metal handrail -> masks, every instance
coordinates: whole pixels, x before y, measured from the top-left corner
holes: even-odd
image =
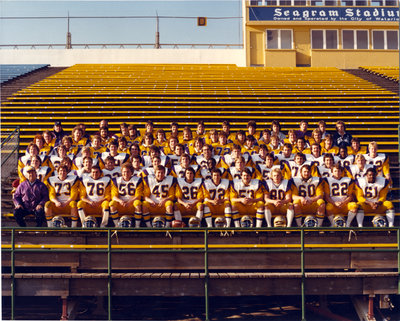
[[[131,47],[133,46],[139,49],[143,47],[155,47],[154,43],[94,43],[78,44],[72,43],[72,49],[79,47],[83,47],[84,49],[88,49],[95,46],[105,49],[109,47],[118,47],[118,49],[127,49],[124,47]],[[219,48],[221,47],[229,49],[229,48],[236,47],[243,48],[243,44],[210,44],[194,43],[190,44],[170,43],[161,43],[160,46],[161,48],[170,47],[174,48],[185,47],[195,48],[200,47],[205,47],[208,49]],[[18,49],[21,47],[28,47],[31,49],[36,49],[36,47],[45,47],[49,49],[56,47],[61,47],[67,49],[65,44],[1,44],[0,49],[12,47],[14,49]]]
[[[10,157],[11,157],[13,153],[17,151],[18,154],[20,142],[20,126],[16,126],[14,130],[2,141],[0,145],[0,149],[2,149],[5,143],[6,143],[11,140],[11,138],[16,132],[17,134],[17,143],[15,147],[14,148],[5,159],[2,159],[1,166],[3,166]],[[13,128],[15,127],[3,126],[1,127],[4,128]]]
[[[305,270],[305,253],[316,251],[311,247],[306,246],[304,237],[305,232],[312,231],[330,230],[337,231],[367,230],[371,231],[396,231],[397,240],[397,244],[392,243],[384,244],[369,244],[369,248],[365,244],[364,248],[324,248],[318,247],[316,250],[320,252],[354,251],[361,252],[397,252],[398,260],[398,294],[400,294],[400,228],[304,228],[306,227],[298,228],[283,229],[271,228],[241,228],[240,231],[254,232],[255,231],[261,232],[272,231],[285,231],[300,232],[300,243],[295,247],[288,247],[282,246],[281,248],[255,247],[224,248],[224,244],[218,244],[217,248],[210,247],[208,240],[209,232],[232,231],[232,228],[203,228],[151,230],[147,229],[103,228],[86,229],[82,228],[67,229],[72,231],[93,232],[98,231],[107,232],[107,246],[95,247],[70,247],[69,249],[45,248],[36,248],[16,247],[15,240],[15,231],[66,231],[66,228],[31,228],[9,227],[0,229],[3,231],[11,231],[11,246],[2,247],[2,251],[11,252],[11,319],[14,320],[15,314],[15,253],[24,251],[29,252],[46,252],[50,251],[65,252],[98,252],[107,253],[108,286],[108,320],[112,320],[112,253],[129,252],[150,252],[154,253],[163,252],[175,253],[176,249],[179,245],[173,248],[159,249],[158,247],[145,249],[137,248],[122,249],[119,247],[114,249],[111,243],[112,237],[112,232],[158,232],[162,231],[179,232],[200,232],[204,233],[204,243],[202,248],[195,244],[189,249],[185,246],[181,246],[181,252],[189,252],[204,253],[204,275],[205,311],[205,320],[209,321],[209,294],[208,296],[209,278],[208,253],[223,252],[269,252],[280,251],[301,253],[301,308],[302,321],[306,321],[305,310],[305,287],[306,283]],[[348,247],[344,244],[341,244],[342,247]]]

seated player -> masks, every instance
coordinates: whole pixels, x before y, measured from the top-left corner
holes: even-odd
[[[245,142],[246,136],[245,132],[242,130],[240,130],[236,132],[235,138],[233,142],[235,144],[241,146],[239,147],[243,147]]]
[[[161,163],[161,159],[159,156],[155,156],[150,160],[152,161],[151,166],[145,167],[143,167],[142,171],[139,176],[144,178],[145,177],[151,175],[155,176],[155,167],[156,169],[158,165],[162,165]],[[170,168],[165,168],[166,170],[166,175],[168,175],[170,174],[169,169]]]
[[[305,154],[300,153],[296,153],[293,161],[289,161],[288,166],[290,170],[292,179],[293,178],[302,176],[300,174],[300,169],[302,166],[307,164],[308,165],[311,167],[311,163],[310,162],[306,162],[306,158]]]
[[[231,167],[235,166],[236,159],[241,158],[239,157],[244,157],[246,165],[250,165],[251,161],[251,158],[249,154],[242,154],[240,145],[233,144],[232,150],[231,154],[224,155],[222,159],[222,166],[227,169]]]
[[[90,176],[92,171],[93,163],[93,159],[90,157],[85,157],[82,162],[83,166],[78,170],[76,170],[77,176],[81,179],[87,176]]]
[[[134,125],[129,125],[128,129],[129,133],[129,138],[127,138],[128,142],[131,144],[135,143],[139,145],[141,141],[140,133],[136,126]]]
[[[170,127],[171,131],[169,137],[168,135],[168,140],[173,137],[175,137],[177,139],[177,143],[180,143],[182,138],[182,133],[179,132],[179,124],[175,122],[171,122]]]
[[[143,137],[143,139],[141,143],[140,150],[141,148],[141,155],[143,156],[148,155],[150,147],[152,146],[154,142],[154,138],[152,134],[148,133],[146,133]]]
[[[177,165],[173,167],[173,170],[172,175],[179,178],[184,178],[186,169],[191,168],[193,168],[195,172],[195,176],[196,178],[201,177],[199,170],[200,170],[200,166],[195,164],[194,165],[190,165],[191,158],[189,154],[183,154],[180,159],[180,163]]]
[[[72,169],[73,165],[72,160],[67,156],[66,156],[61,160],[60,165],[65,165],[67,168],[68,175],[74,175],[78,176],[78,175],[77,171]],[[58,172],[52,172],[55,174]]]
[[[185,126],[182,133],[182,145],[183,145],[185,150],[188,150],[189,148],[189,146],[193,145],[194,141],[193,140],[193,135],[191,130],[189,126]]]
[[[321,146],[323,143],[322,134],[320,130],[315,128],[311,135],[311,139],[310,137],[309,142],[311,145],[315,143]]]
[[[339,215],[343,216],[347,215],[346,227],[350,227],[353,220],[356,216],[358,207],[356,202],[354,202],[355,197],[355,183],[350,177],[343,177],[343,167],[336,163],[332,168],[332,176],[326,178],[326,182],[324,190],[326,205],[326,213],[332,227],[334,224],[334,215]]]
[[[300,177],[294,177],[293,182],[295,187],[293,194],[294,208],[295,212],[296,222],[300,217],[308,215],[314,215],[316,212],[317,222],[317,226],[321,228],[325,214],[325,207],[323,183],[323,179],[316,177],[311,177],[311,165],[306,164],[301,167],[300,172]]]
[[[107,148],[101,145],[101,137],[98,135],[94,135],[92,138],[90,150],[91,150],[91,155],[92,153],[93,157],[100,158],[103,153],[107,151]]]
[[[234,143],[236,137],[235,133],[231,132],[230,129],[230,125],[229,121],[225,120],[224,120],[221,125],[222,131],[223,132],[227,135],[228,143]]]
[[[265,144],[267,147],[270,143],[271,139],[271,134],[270,130],[266,129],[261,132],[261,136],[259,140],[258,139],[258,144]]]
[[[76,126],[72,131],[72,136],[71,134],[72,142],[72,146],[75,147],[79,148],[79,149],[89,144],[89,142],[87,138],[85,137],[84,136],[83,130],[78,126]]]
[[[292,145],[289,143],[284,143],[282,147],[282,149],[279,153],[274,155],[276,158],[281,164],[285,162],[286,163],[293,160],[294,158],[294,154],[292,154]]]
[[[39,134],[35,136],[33,140],[33,143],[37,145],[39,149],[39,155],[49,156],[50,155],[53,148],[51,146],[47,145],[46,145],[44,137],[41,135]],[[29,152],[27,148],[26,154],[29,154]]]
[[[19,158],[18,165],[18,174],[20,179],[22,180],[23,178],[22,169],[26,166],[30,166],[32,157],[37,156],[41,157],[42,163],[42,164],[46,165],[48,164],[48,160],[46,156],[44,155],[39,156],[39,149],[37,145],[33,143],[30,143],[28,147],[28,154],[24,155],[23,156]]]
[[[371,164],[375,166],[377,171],[378,176],[382,176],[390,181],[391,181],[389,166],[389,159],[386,154],[382,153],[378,153],[378,146],[376,142],[371,142],[368,146],[369,153],[364,155],[364,156],[366,160],[367,164]]]
[[[310,154],[306,154],[306,160],[311,163],[312,166],[321,166],[324,162],[323,157],[321,154],[321,147],[319,144],[315,143],[314,142],[311,146],[311,152]]]
[[[160,150],[161,150],[168,146],[167,145],[168,142],[167,142],[165,133],[163,129],[158,129],[156,133],[156,140],[154,141],[154,145],[160,148]]]
[[[120,133],[116,133],[115,135],[117,138],[118,139],[122,137],[128,138],[129,136],[129,125],[126,123],[124,122],[120,124]]]
[[[271,178],[266,181],[265,185],[265,189],[266,189],[264,198],[265,204],[265,218],[268,227],[272,227],[272,216],[276,217],[278,215],[285,215],[287,219],[287,227],[291,227],[294,217],[294,208],[292,202],[292,180],[283,179],[282,171],[276,166],[270,173]],[[257,226],[262,226],[262,218],[257,219]],[[296,219],[296,221],[298,226],[301,226],[301,217]]]
[[[255,166],[265,163],[266,157],[268,153],[268,149],[266,145],[264,144],[260,144],[259,147],[258,153],[256,154],[251,155],[252,164]]]
[[[348,155],[347,151],[347,147],[342,147],[344,146],[340,147],[339,148],[339,154],[334,157],[335,159],[335,163],[339,163],[342,167],[348,167],[353,164],[355,160],[355,156],[353,155]]]
[[[121,166],[115,166],[115,160],[113,156],[107,156],[105,160],[104,159],[104,164],[103,175],[106,176],[110,177],[111,179],[115,179],[121,176]]]
[[[170,156],[168,155],[173,155],[175,150],[176,145],[179,144],[178,138],[173,136],[168,139],[168,146],[164,148],[163,152],[164,154]]]
[[[204,139],[200,137],[196,137],[194,140],[193,145],[191,146],[189,146],[189,154],[193,157],[194,157],[198,156],[202,154],[202,149],[204,145]]]
[[[130,160],[132,164],[133,170],[133,175],[136,176],[141,177],[142,170],[143,170],[141,166],[141,157],[137,155],[131,157]],[[161,164],[161,160],[160,158],[160,162]]]
[[[227,171],[228,173],[228,177],[230,180],[237,179],[241,179],[242,173],[242,171],[246,168],[248,169],[251,174],[251,178],[263,179],[260,173],[253,168],[251,167],[246,167],[245,164],[245,160],[243,156],[240,157],[235,160],[235,166],[233,167],[229,167]]]
[[[143,186],[142,179],[137,176],[133,176],[133,166],[129,163],[124,163],[121,167],[121,177],[114,178],[112,182],[111,192],[110,213],[112,217],[120,217],[123,215],[128,215],[131,219],[134,218],[136,228],[140,227],[142,216],[142,206],[141,199],[143,195]],[[145,223],[147,227],[151,227],[149,217],[145,217],[148,219]]]
[[[334,163],[334,157],[332,154],[328,153],[323,156],[324,163],[320,166],[317,166],[315,174],[313,174],[313,176],[317,176],[322,178],[326,177],[330,177],[332,174],[332,170]]]
[[[292,153],[297,153],[310,154],[311,152],[310,148],[307,147],[307,144],[305,139],[300,137],[301,138],[297,138],[296,142],[296,146],[293,148]]]
[[[226,222],[226,227],[230,227],[232,218],[232,213],[230,201],[230,181],[227,179],[222,179],[221,174],[221,169],[215,168],[211,170],[211,179],[206,179],[204,182],[204,215],[207,227],[212,227],[212,219],[222,215],[225,216]]]
[[[360,143],[359,139],[357,137],[353,137],[351,141],[351,145],[347,147],[348,155],[366,154],[367,153],[367,149],[366,146],[361,146]]]
[[[181,156],[184,154],[185,154],[185,150],[184,145],[179,143],[175,146],[174,153],[169,155],[168,156],[171,168],[179,164]]]
[[[274,120],[271,123],[271,135],[274,135],[278,137],[280,143],[284,143],[283,142],[286,137],[281,131],[281,126],[279,122],[280,121]]]
[[[203,180],[200,178],[195,178],[195,172],[193,168],[188,168],[185,170],[185,174],[184,178],[177,178],[176,195],[177,202],[176,203],[176,209],[182,214],[186,216],[197,216],[200,220],[203,218],[204,208],[203,199],[204,201],[203,184]]]
[[[64,136],[62,139],[62,145],[64,145],[66,147],[67,155],[73,159],[78,153],[79,151],[79,147],[74,147],[72,146],[72,142],[73,142],[71,137],[69,136]]]
[[[324,139],[324,141],[322,145],[322,154],[326,154],[329,153],[334,155],[338,154],[339,150],[339,148],[338,147],[334,145],[333,137],[329,134],[327,134]]]
[[[194,134],[194,139],[199,138],[203,141],[203,145],[204,144],[207,136],[205,129],[205,125],[204,121],[200,120],[197,124],[196,131]]]
[[[52,167],[56,171],[61,162],[64,157],[68,157],[67,154],[67,150],[65,146],[64,145],[60,145],[55,148],[56,152],[56,154],[52,155],[49,157],[50,163],[50,167]],[[72,161],[73,157],[74,156],[70,156],[69,157]]]
[[[102,213],[101,227],[106,227],[108,223],[110,213],[109,204],[111,197],[111,179],[106,176],[102,176],[102,171],[99,166],[93,166],[90,175],[82,177],[81,181],[80,196],[80,200],[77,205],[78,207],[78,212],[82,225],[83,226],[86,215],[98,214]],[[116,227],[118,223],[118,217],[113,217],[113,221]]]
[[[45,214],[48,227],[51,227],[51,221],[54,215],[69,214],[72,220],[71,227],[77,227],[78,220],[77,201],[79,194],[80,181],[76,175],[68,175],[68,168],[64,165],[60,165],[57,170],[57,176],[50,177],[47,184],[49,192],[49,201],[45,205]]]
[[[202,155],[196,156],[195,159],[197,164],[202,168],[207,168],[208,166],[208,160],[212,158],[214,158],[216,162],[216,167],[220,167],[221,157],[222,156],[217,155],[213,155],[213,149],[211,145],[207,145],[207,144],[203,146],[203,148]]]
[[[207,161],[207,165],[205,168],[201,168],[200,171],[200,178],[201,176],[204,180],[208,179],[211,179],[211,174],[212,170],[217,168],[216,165],[216,162],[214,158],[212,158]],[[218,168],[220,170],[221,176],[223,178],[228,178],[229,175],[227,170],[225,168],[221,167]]]
[[[296,135],[297,139],[300,138],[304,138],[305,142],[306,141],[308,140],[310,136],[310,132],[308,130],[308,121],[304,120],[302,120],[299,125],[299,127],[300,127],[298,131],[296,131]]]
[[[255,137],[251,135],[247,135],[245,139],[244,145],[243,145],[241,150],[242,154],[247,154],[250,156],[258,153],[258,148],[257,141]]]
[[[51,167],[47,166],[42,166],[41,158],[38,156],[33,156],[32,158],[31,156],[30,167],[31,167],[35,170],[37,175],[37,179],[46,184],[53,171]],[[22,177],[20,178],[20,182],[22,182],[28,179],[27,165],[22,170]]]
[[[255,121],[253,120],[249,120],[247,124],[247,132],[245,133],[246,137],[249,136],[253,136],[255,139],[257,145],[257,139],[260,138],[260,132],[257,131],[257,125]]]
[[[318,128],[321,133],[322,139],[325,139],[326,135],[329,134],[326,130],[326,122],[324,120],[320,120],[318,123]]]
[[[119,137],[117,141],[118,143],[118,148],[117,152],[120,153],[124,153],[129,154],[129,148],[127,139],[124,137]]]
[[[280,142],[279,137],[275,135],[272,135],[270,140],[270,144],[268,145],[268,149],[276,155],[280,153],[282,146]]]
[[[276,168],[281,170],[282,178],[284,179],[288,179],[291,177],[291,173],[289,168],[287,164],[285,163],[280,164],[276,164],[274,156],[272,153],[267,153],[265,163],[261,164],[259,164],[256,168],[258,173],[260,173],[260,178],[261,176],[264,181],[271,179],[271,174],[272,170]]]
[[[166,176],[166,170],[164,166],[160,165],[155,168],[155,175],[150,175],[144,178],[144,190],[143,194],[144,198],[143,205],[143,217],[144,221],[148,221],[150,218],[150,214],[155,216],[160,215],[165,215],[166,219],[166,227],[170,227],[174,214],[174,204],[176,184],[176,179],[172,176]],[[179,214],[175,213],[175,219],[182,220]]]
[[[153,159],[155,157],[159,157],[161,162],[160,164],[164,166],[170,166],[170,160],[169,156],[161,155],[161,153],[160,148],[154,145],[152,146],[151,146],[149,150],[149,154],[142,157],[143,166],[146,168],[151,167],[152,167]]]
[[[211,129],[208,133],[206,140],[206,144],[208,144],[212,146],[213,147],[217,145],[218,143],[218,133],[215,129]]]
[[[120,166],[124,163],[129,159],[129,154],[125,153],[118,153],[118,142],[114,140],[109,145],[109,152],[104,152],[101,157],[101,158],[103,161],[103,163],[108,156],[112,156],[113,157],[115,162],[115,166]]]
[[[364,155],[358,153],[355,157],[355,163],[351,165],[346,168],[346,174],[354,180],[355,180],[366,175],[367,170],[370,168],[374,168],[376,167],[372,164],[367,164]]]
[[[389,181],[383,177],[377,177],[377,170],[374,168],[369,168],[366,172],[365,177],[361,177],[356,180],[356,192],[359,209],[356,217],[359,228],[363,226],[364,213],[386,214],[389,228],[394,226],[395,213],[393,203],[387,200],[387,195],[389,187]]]
[[[47,147],[52,147],[50,148],[54,149],[56,141],[56,137],[48,130],[47,130],[43,132],[44,146]]]
[[[107,147],[109,143],[113,141],[115,138],[115,136],[109,132],[109,128],[104,126],[105,127],[100,127],[99,131],[99,135],[101,139],[101,144],[103,147]]]
[[[213,146],[215,151],[216,155],[220,155],[222,156],[228,154],[230,154],[233,146],[232,144],[228,143],[227,136],[225,132],[219,132],[218,135],[218,143]]]
[[[296,131],[292,130],[289,130],[288,133],[288,137],[284,140],[284,144],[287,143],[292,145],[293,148],[296,145],[297,139]]]
[[[263,188],[262,184],[260,180],[251,178],[252,172],[246,167],[242,172],[241,179],[237,179],[233,180],[231,188],[231,192],[230,196],[232,208],[232,215],[234,222],[235,227],[240,227],[240,215],[247,215],[256,216],[257,222],[264,217],[264,195]]]
[[[132,143],[129,149],[130,160],[133,156],[134,157],[138,156],[141,160],[142,161],[141,153],[139,143],[138,145],[136,142]]]
[[[73,168],[77,170],[81,169],[83,166],[83,160],[85,157],[89,157],[92,158],[92,164],[95,165],[100,165],[99,163],[99,159],[93,156],[91,152],[91,148],[87,146],[86,146],[82,148],[80,154],[82,156],[78,156],[74,158],[73,163],[74,164]]]

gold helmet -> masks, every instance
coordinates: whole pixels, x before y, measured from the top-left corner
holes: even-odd
[[[381,215],[375,215],[372,221],[374,227],[387,227],[387,223],[385,217],[384,217]]]
[[[124,228],[128,228],[132,227],[132,221],[130,216],[126,215],[125,215],[121,217],[118,223],[118,227]]]
[[[333,220],[334,224],[333,223],[334,227],[346,227],[346,223],[343,217],[344,216],[338,215],[336,215]]]
[[[97,222],[95,218],[92,216],[87,216],[84,220],[84,225],[83,227],[89,228],[93,228],[97,226]]]
[[[316,219],[313,215],[307,215],[304,221],[304,224],[302,224],[306,227],[317,227],[318,225],[318,223]]]
[[[244,228],[249,228],[253,227],[253,220],[250,216],[246,215],[245,215],[241,218],[240,223],[241,227]]]
[[[67,227],[64,219],[62,216],[57,216],[53,217],[51,221],[52,221],[52,227],[57,228],[62,228]]]
[[[219,216],[216,218],[215,219],[214,223],[215,227],[219,228],[223,228],[226,227],[227,223],[225,217],[223,216]]]
[[[166,222],[164,218],[160,216],[156,216],[156,218],[155,216],[152,222],[152,227],[155,228],[164,228],[166,224]]]
[[[286,227],[287,225],[286,217],[281,215],[279,215],[275,217],[274,222],[274,227]]]
[[[188,226],[191,227],[199,227],[201,226],[201,222],[200,218],[196,217],[197,216],[194,216],[190,217],[190,218],[188,222]]]

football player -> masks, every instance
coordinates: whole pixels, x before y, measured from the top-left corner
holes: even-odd
[[[252,164],[254,164],[254,166],[265,163],[266,157],[268,153],[268,149],[266,145],[265,144],[261,144],[259,147],[258,153],[256,154],[251,155]]]
[[[251,159],[249,155],[250,154],[242,154],[240,146],[235,144],[236,145],[233,145],[231,154],[224,155],[222,159],[222,166],[227,169],[230,167],[236,166],[235,165],[236,159],[241,158],[239,157],[244,157],[246,166],[247,165],[250,165]]]
[[[148,133],[143,136],[143,141],[142,139],[140,150],[141,148],[141,155],[143,156],[148,155],[150,147],[152,146],[154,141],[154,137],[149,133]]]
[[[214,146],[213,146],[216,153],[216,155],[220,155],[222,156],[228,154],[230,154],[233,146],[232,144],[228,143],[227,136],[225,132],[219,132],[218,135],[218,143]]]
[[[310,139],[309,138],[309,143],[312,144],[316,143],[317,144],[321,146],[323,144],[322,135],[321,131],[318,129],[314,129],[314,130]]]
[[[260,136],[260,134],[257,130],[257,125],[255,121],[253,120],[249,120],[247,124],[247,132],[244,134],[247,136],[253,136],[255,139],[255,143],[257,143],[257,138],[261,137]]]
[[[141,199],[143,195],[143,185],[141,177],[133,176],[133,168],[130,163],[126,163],[121,166],[121,177],[115,178],[112,182],[111,192],[110,213],[112,217],[117,217],[123,215],[127,215],[135,218],[135,227],[139,228],[141,223],[142,215],[142,208]],[[148,216],[147,215],[145,223],[147,227],[152,227]]]
[[[150,212],[153,215],[166,215],[166,227],[170,227],[174,214],[174,204],[176,184],[176,179],[172,176],[166,176],[166,170],[164,166],[160,165],[155,168],[155,175],[150,175],[144,178],[144,189],[143,196],[144,194],[143,209],[143,217],[144,221],[150,220],[149,219]],[[175,219],[180,220],[182,219],[175,212]]]
[[[118,142],[114,140],[109,144],[109,152],[106,152],[102,153],[101,160],[102,158],[103,162],[105,161],[106,157],[111,156],[113,157],[115,162],[115,166],[120,166],[124,163],[129,159],[129,155],[126,153],[118,153]]]
[[[354,181],[355,180],[366,175],[367,169],[376,167],[372,164],[366,164],[366,160],[363,154],[357,154],[355,157],[355,164],[348,166],[346,169],[347,176],[351,177]]]
[[[314,142],[311,146],[311,152],[310,154],[306,154],[306,160],[312,164],[312,166],[321,166],[324,162],[323,157],[321,154],[321,147],[319,144],[315,143]]]
[[[248,135],[247,137],[246,135],[245,141],[241,150],[242,154],[247,154],[250,156],[258,153],[258,148],[257,141],[253,135]]]
[[[108,155],[104,161],[104,165],[103,174],[105,176],[111,177],[109,178],[113,179],[117,178],[121,176],[121,166],[115,166],[115,161],[114,157]]]
[[[293,161],[289,161],[288,166],[290,170],[292,179],[293,178],[302,176],[300,174],[300,169],[303,165],[307,165],[306,164],[311,166],[311,164],[310,162],[306,162],[306,158],[305,154],[300,153],[296,153]]]
[[[198,156],[196,156],[196,163],[202,168],[207,168],[208,166],[208,160],[212,158],[214,158],[216,162],[216,167],[220,167],[221,156],[217,155],[213,155],[213,149],[211,145],[206,144],[203,147],[202,155]]]
[[[202,140],[204,145],[206,137],[205,125],[204,121],[200,120],[197,124],[196,131],[194,135],[195,140],[197,138],[203,139]]]
[[[311,152],[310,148],[307,147],[307,144],[305,139],[301,137],[296,139],[296,146],[293,148],[292,153],[296,154],[297,153],[310,154]]]
[[[72,136],[71,134],[72,142],[72,146],[74,147],[81,148],[87,145],[88,143],[88,139],[85,137],[84,136],[83,130],[78,126],[76,126],[72,131]]]
[[[215,168],[211,170],[211,179],[206,179],[204,182],[204,215],[207,227],[212,227],[212,217],[216,217],[222,215],[224,215],[226,219],[226,227],[230,227],[232,218],[232,213],[230,199],[230,181],[227,179],[222,179],[220,169]]]
[[[178,138],[173,136],[168,139],[168,146],[164,148],[163,153],[166,155],[173,155],[175,150],[176,145],[179,143]]]
[[[101,158],[101,155],[108,150],[103,146],[101,144],[101,138],[99,135],[95,135],[92,137],[91,148],[90,146],[91,153],[94,157],[99,158]]]
[[[296,135],[297,139],[300,138],[304,138],[305,141],[309,140],[310,134],[308,130],[308,121],[304,120],[302,120],[299,125],[299,129],[300,130],[296,131]]]
[[[54,215],[66,214],[70,214],[72,222],[71,223],[71,227],[77,227],[78,220],[77,201],[79,194],[79,190],[80,182],[77,176],[73,175],[68,175],[68,168],[64,165],[60,165],[57,170],[57,176],[50,177],[47,184],[49,192],[49,201],[45,205],[45,214],[48,227],[51,227],[51,221]]]
[[[287,219],[287,227],[291,227],[294,217],[294,208],[292,202],[292,180],[283,179],[282,171],[278,167],[272,168],[271,175],[271,179],[266,180],[265,186],[266,190],[264,198],[265,204],[265,218],[268,227],[272,227],[272,216],[281,215],[285,215]],[[262,226],[262,217],[259,219],[257,219],[257,226]],[[297,225],[301,227],[301,217],[296,218]]]
[[[163,148],[167,147],[167,142],[165,133],[163,129],[158,129],[156,133],[156,139],[153,144],[161,149],[165,149]]]
[[[328,153],[323,156],[324,163],[320,166],[317,166],[316,169],[316,176],[323,178],[326,177],[330,177],[332,173],[332,168],[334,164],[334,157],[332,154]]]
[[[258,139],[258,144],[265,144],[267,147],[270,143],[271,139],[271,134],[270,130],[266,129],[261,132],[261,136],[259,140]]]
[[[382,176],[388,180],[390,181],[391,180],[389,167],[389,158],[383,153],[378,153],[378,146],[376,142],[371,142],[368,146],[369,153],[364,155],[364,156],[366,160],[367,164],[371,164],[375,166],[377,171],[378,176]]]
[[[246,168],[250,171],[251,175],[251,178],[263,179],[260,173],[253,168],[251,167],[246,167],[245,164],[245,160],[243,156],[240,157],[235,160],[235,166],[233,167],[229,167],[227,171],[228,173],[228,177],[230,180],[237,179],[241,179],[242,173],[242,171]]]
[[[73,169],[79,170],[80,169],[83,167],[83,159],[86,157],[91,157],[92,159],[92,164],[95,165],[100,165],[99,162],[98,158],[93,157],[92,155],[91,148],[87,146],[83,147],[80,154],[82,155],[74,158],[73,163]]]
[[[225,120],[224,120],[221,125],[222,131],[226,133],[228,141],[228,143],[234,143],[235,139],[236,139],[236,135],[230,131],[230,125],[229,121]]]
[[[296,131],[292,130],[289,130],[288,133],[288,139],[287,137],[284,141],[284,144],[287,143],[292,145],[293,148],[296,144],[297,140],[297,138]]]
[[[266,157],[265,163],[257,166],[257,170],[264,181],[271,179],[271,173],[274,168],[277,168],[281,170],[282,178],[284,179],[288,179],[291,177],[291,173],[287,164],[285,163],[280,164],[276,164],[274,156],[272,153],[268,153]]]
[[[331,226],[334,226],[334,215],[347,215],[346,227],[350,227],[353,220],[356,216],[358,207],[356,202],[354,202],[355,183],[351,178],[347,177],[343,177],[343,167],[338,164],[334,164],[331,169],[332,173],[331,177],[327,177],[325,186],[324,190],[326,205],[326,213],[328,218],[331,223]]]
[[[337,156],[335,156],[335,163],[339,163],[342,167],[348,167],[354,163],[355,157],[354,155],[348,155],[347,151],[347,147],[342,146],[340,147],[339,148],[339,152]]]
[[[279,142],[282,143],[286,137],[281,131],[281,126],[279,122],[280,121],[274,120],[271,123],[271,135],[275,135],[279,138]]]
[[[256,217],[257,221],[262,220],[264,216],[264,195],[263,188],[262,184],[260,180],[251,178],[252,172],[246,167],[241,174],[241,179],[237,179],[233,180],[231,187],[231,192],[230,196],[232,207],[232,215],[234,222],[235,227],[240,227],[240,215],[251,215]]]
[[[200,166],[198,165],[190,165],[191,159],[190,155],[188,154],[183,154],[180,159],[180,164],[177,165],[173,167],[173,170],[172,175],[176,177],[183,178],[185,177],[185,173],[186,169],[191,168],[193,168],[195,172],[195,176],[196,178],[201,177],[199,170],[200,170]]]
[[[367,149],[366,146],[361,146],[360,143],[359,139],[357,137],[353,137],[351,141],[351,146],[349,146],[347,147],[348,151],[348,155],[366,154],[367,153]]]
[[[48,180],[48,178],[52,175],[53,169],[48,166],[42,166],[41,158],[38,156],[33,156],[32,158],[31,156],[30,166],[34,168],[36,172],[37,176],[37,179],[46,184]],[[28,173],[26,169],[27,167],[26,165],[22,170],[22,177],[19,182],[22,182],[28,179]]]
[[[307,214],[313,215],[315,212],[317,217],[318,227],[321,227],[322,225],[325,214],[325,203],[324,199],[323,179],[319,177],[311,177],[311,166],[305,163],[300,169],[300,177],[294,177],[293,182],[296,188],[293,194],[294,205],[295,215],[296,219]]]
[[[325,154],[330,153],[334,155],[338,154],[339,150],[339,148],[338,147],[334,145],[334,141],[332,135],[328,134],[327,134],[324,139],[324,141],[322,145],[322,154]]]
[[[202,154],[202,149],[204,145],[204,139],[200,137],[196,137],[192,146],[189,146],[189,154],[194,157],[198,156]]]
[[[366,173],[365,177],[361,177],[356,180],[356,191],[359,208],[356,216],[359,228],[363,226],[364,213],[386,214],[389,227],[393,227],[394,223],[395,215],[394,207],[392,203],[386,199],[389,187],[389,181],[383,177],[377,177],[377,170],[374,168],[369,168]]]
[[[280,153],[282,146],[278,136],[274,135],[271,136],[270,144],[268,146],[269,150],[275,154],[273,155],[278,155]]]
[[[82,164],[83,164],[82,168],[76,171],[78,177],[81,179],[83,178],[91,175],[93,164],[93,159],[90,157],[85,157],[83,160]]]
[[[171,168],[179,164],[181,156],[184,154],[185,154],[185,149],[184,145],[179,143],[175,147],[174,152],[172,155],[168,155],[169,160],[171,165]]]
[[[99,166],[93,166],[91,169],[91,175],[82,177],[81,181],[80,196],[80,200],[77,205],[78,207],[78,212],[82,225],[83,225],[86,214],[97,214],[102,213],[102,218],[101,227],[105,227],[108,223],[110,213],[109,204],[111,197],[111,179],[106,176],[102,176],[102,171]],[[116,227],[118,223],[118,217],[112,217]]]
[[[293,148],[291,144],[289,143],[284,143],[282,147],[282,149],[279,154],[274,155],[278,161],[282,164],[284,162],[288,163],[288,162],[293,160],[294,158],[294,154],[292,154],[292,150]]]

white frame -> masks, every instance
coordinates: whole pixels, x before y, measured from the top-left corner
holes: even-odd
[[[310,35],[310,39],[311,49],[314,50],[338,50],[339,48],[339,34],[338,29],[311,29]],[[313,48],[312,45],[313,31],[322,31],[323,33],[323,48]],[[336,31],[336,44],[337,42],[336,48],[326,48],[326,32],[329,31]]]
[[[372,41],[371,46],[372,44],[372,50],[399,50],[399,30],[397,29],[373,29],[372,32]],[[397,49],[388,49],[387,42],[387,33],[388,31],[397,32]],[[379,31],[383,32],[384,38],[384,47],[385,48],[381,49],[374,48],[374,33],[375,31]]]
[[[270,28],[265,30],[265,44],[266,50],[289,50],[293,50],[294,45],[293,42],[293,29],[284,29]],[[278,48],[268,48],[268,31],[278,31]],[[285,48],[283,49],[281,43],[281,31],[290,31],[291,39],[291,48]]]
[[[370,47],[370,38],[369,31],[366,29],[342,29],[341,36],[342,36],[341,40],[342,49],[345,50],[368,50]],[[344,37],[343,35],[344,31],[352,31],[353,33],[353,48],[349,49],[345,49],[343,46],[343,41]],[[357,35],[357,31],[363,31],[367,32],[367,48],[358,49]]]

